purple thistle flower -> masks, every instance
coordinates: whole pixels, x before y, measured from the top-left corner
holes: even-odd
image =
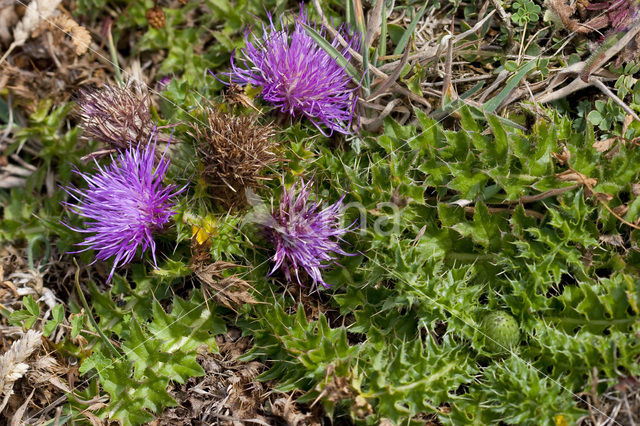
[[[143,254],[150,246],[154,264],[157,268],[155,245],[151,232],[161,229],[175,213],[175,204],[170,200],[184,190],[171,185],[166,186],[162,183],[170,163],[163,155],[154,168],[155,143],[150,143],[143,146],[131,147],[122,153],[107,167],[102,167],[96,163],[99,172],[93,175],[77,172],[88,184],[86,191],[73,187],[62,188],[79,203],[75,205],[63,202],[72,211],[85,219],[86,229],[77,229],[65,224],[72,230],[93,235],[86,237],[84,241],[77,245],[86,247],[78,252],[92,249],[97,251],[94,261],[103,261],[114,256],[114,263],[106,282],[111,280],[116,267],[129,263],[140,246]]]
[[[342,250],[339,244],[342,235],[349,231],[351,227],[341,228],[340,221],[344,209],[342,202],[344,196],[337,202],[322,209],[317,200],[313,202],[309,200],[311,182],[305,183],[301,179],[299,191],[296,183],[288,190],[284,191],[277,211],[272,207],[272,214],[264,224],[267,228],[268,237],[276,245],[276,252],[272,259],[275,263],[270,275],[274,273],[278,268],[282,269],[286,278],[292,282],[290,268],[294,270],[298,283],[301,284],[298,268],[303,268],[312,279],[316,286],[318,282],[325,287],[331,287],[323,280],[320,270],[336,262],[334,254],[345,255],[352,255]]]
[[[357,93],[358,87],[351,85],[351,78],[345,69],[313,40],[306,32],[303,25],[309,25],[305,11],[302,7],[294,26],[293,31],[277,30],[269,13],[269,26],[263,24],[263,32],[262,39],[249,40],[249,31],[245,32],[246,47],[242,51],[242,66],[237,66],[234,61],[235,51],[231,58],[231,82],[243,85],[249,84],[262,87],[261,97],[266,101],[275,105],[283,112],[295,117],[302,115],[307,117],[323,134],[327,135],[321,128],[322,124],[329,128],[329,135],[334,131],[345,134],[352,134],[350,127],[358,98]],[[331,45],[340,51],[347,61],[351,58],[347,48],[343,48],[335,38]],[[357,50],[359,46],[359,37],[345,37],[350,47]],[[324,35],[324,30],[319,30],[320,35]]]

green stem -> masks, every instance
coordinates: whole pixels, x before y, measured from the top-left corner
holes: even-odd
[[[383,1],[382,12],[381,34],[380,35],[378,53],[378,57],[382,57],[386,56],[387,31],[386,7],[386,1]]]
[[[108,37],[108,45],[112,63],[114,67],[115,77],[116,81],[120,87],[124,87],[120,68],[119,63],[117,56],[117,50],[116,50],[111,31],[111,25],[110,23],[107,31]]]
[[[522,58],[523,49],[524,45],[524,40],[526,33],[528,21],[525,21],[525,24],[523,30],[522,37],[520,42],[520,46],[518,55],[517,64],[519,66],[521,62]]]
[[[366,36],[367,30],[363,10],[361,0],[354,0],[353,5],[354,13],[358,30],[360,34],[361,46],[361,52],[363,59],[363,80],[362,85],[365,97],[370,96],[370,87],[369,64],[370,59],[369,56],[369,46],[366,42]]]
[[[41,241],[45,244],[45,252],[43,256],[42,263],[39,269],[42,269],[44,263],[48,260],[50,253],[50,245],[47,239],[41,235],[29,239],[27,247],[27,254],[29,266],[31,270],[35,270],[34,257],[34,247],[36,242]]]
[[[456,261],[468,263],[472,263],[478,261],[486,261],[495,260],[495,256],[492,254],[486,254],[460,253],[456,253],[452,252],[446,254],[445,258],[449,261]]]
[[[75,282],[76,290],[80,298],[82,304],[88,317],[90,322],[101,338],[106,344],[108,348],[114,356],[118,357],[122,356],[109,339],[103,332],[93,317],[91,309],[89,307],[83,292],[80,286],[79,281],[80,269],[77,262],[74,257],[74,263],[76,267]]]

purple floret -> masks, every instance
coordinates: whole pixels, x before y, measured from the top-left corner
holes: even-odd
[[[85,229],[78,229],[67,225],[71,230],[91,235],[78,245],[84,247],[80,252],[92,249],[96,251],[95,261],[104,261],[113,257],[114,262],[107,281],[111,280],[116,267],[129,263],[140,246],[143,253],[150,247],[154,264],[157,268],[155,245],[152,235],[153,232],[161,229],[175,213],[175,205],[172,199],[185,189],[176,190],[174,185],[162,185],[170,162],[163,155],[155,167],[155,142],[143,146],[131,147],[122,153],[106,168],[96,164],[99,172],[93,175],[77,172],[88,183],[88,188],[80,189],[73,187],[64,188],[67,193],[79,203],[74,205],[63,202],[72,211],[85,219]]]
[[[275,263],[270,275],[280,267],[288,280],[292,281],[290,269],[294,271],[297,280],[300,285],[299,268],[303,268],[312,279],[315,285],[319,283],[326,287],[330,287],[323,279],[319,269],[326,268],[335,263],[335,254],[342,255],[351,255],[340,248],[341,236],[348,232],[351,227],[343,228],[339,225],[344,208],[342,202],[344,196],[337,202],[322,209],[317,200],[310,201],[310,182],[305,183],[301,179],[299,191],[297,184],[284,191],[278,209],[272,212],[273,220],[269,220],[266,224],[269,237],[276,247],[276,252],[272,259]]]
[[[329,128],[329,135],[334,131],[345,134],[352,134],[351,125],[355,111],[358,87],[351,84],[351,78],[344,67],[340,65],[307,34],[303,25],[309,25],[305,10],[301,9],[299,16],[294,25],[293,31],[276,29],[270,14],[269,25],[263,25],[263,34],[260,40],[257,36],[250,42],[249,31],[245,32],[246,47],[242,51],[241,67],[235,64],[233,54],[231,60],[231,81],[243,85],[262,86],[261,97],[266,101],[280,108],[281,111],[295,117],[302,115],[307,117],[324,135],[323,125]],[[348,61],[351,57],[347,48],[343,48],[335,38],[331,45],[339,51]],[[351,48],[358,49],[359,37],[345,37]],[[325,30],[316,30],[323,36]]]

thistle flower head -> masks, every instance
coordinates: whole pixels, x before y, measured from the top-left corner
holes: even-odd
[[[126,149],[135,141],[148,141],[155,132],[156,127],[151,115],[150,108],[151,100],[148,92],[143,85],[132,81],[125,88],[106,84],[101,89],[81,89],[77,102],[76,114],[80,120],[80,124],[85,138],[104,142],[112,148],[119,150]],[[165,134],[157,133],[158,141],[163,142],[168,142],[168,138]]]
[[[102,167],[96,163],[99,172],[93,175],[77,172],[89,185],[85,190],[72,187],[63,188],[78,204],[63,203],[74,213],[85,219],[85,229],[77,229],[67,225],[71,229],[78,232],[89,234],[79,246],[84,247],[81,251],[92,249],[96,251],[95,261],[103,261],[113,257],[114,261],[107,282],[112,278],[115,268],[131,261],[139,247],[144,251],[150,247],[153,259],[156,266],[155,244],[151,233],[162,228],[175,213],[172,198],[182,191],[171,185],[162,185],[170,162],[163,156],[155,166],[155,143],[149,143],[143,147],[129,148],[121,154],[108,166]]]
[[[292,269],[299,284],[301,284],[299,272],[300,268],[304,269],[316,285],[320,282],[325,288],[330,286],[323,280],[320,270],[335,263],[336,255],[350,255],[339,246],[342,237],[351,227],[344,228],[339,225],[343,211],[342,198],[337,202],[323,208],[317,200],[310,201],[310,182],[305,183],[301,179],[300,186],[296,183],[288,190],[284,190],[278,209],[272,209],[272,217],[266,224],[268,237],[275,244],[276,252],[272,259],[275,264],[271,273],[280,268],[288,280],[292,282],[291,271]]]
[[[357,88],[351,85],[351,78],[345,69],[310,37],[303,26],[309,24],[305,10],[302,8],[292,30],[276,28],[269,14],[269,25],[263,25],[262,38],[256,37],[251,42],[248,30],[245,34],[246,47],[242,51],[241,65],[236,65],[232,55],[231,64],[231,82],[243,85],[249,84],[262,87],[261,98],[294,117],[305,116],[324,134],[322,126],[328,127],[330,135],[333,131],[345,134],[352,134],[351,125],[357,100]],[[349,61],[351,57],[348,47],[344,49],[336,38],[331,44]],[[359,37],[346,38],[350,47],[357,50],[359,45]],[[324,30],[317,30],[322,36]]]
[[[258,187],[261,181],[268,179],[261,174],[263,170],[280,159],[275,150],[275,144],[273,140],[275,133],[274,127],[257,124],[256,119],[246,116],[236,116],[219,112],[212,109],[207,109],[207,126],[193,125],[193,131],[198,142],[197,151],[203,165],[202,176],[211,187],[214,197],[229,207],[237,207],[246,203],[245,189]]]

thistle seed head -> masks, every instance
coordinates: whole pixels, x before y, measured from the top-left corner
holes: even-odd
[[[101,141],[113,149],[120,150],[126,149],[131,145],[144,144],[148,142],[154,134],[156,126],[151,114],[151,101],[149,93],[144,85],[132,81],[125,88],[106,84],[100,89],[82,89],[77,102],[76,116],[80,119],[80,125],[85,139]],[[160,132],[156,132],[158,142],[165,143],[171,138]]]
[[[246,204],[245,189],[259,187],[261,183],[269,178],[263,175],[264,170],[281,160],[274,140],[275,130],[271,125],[259,125],[254,118],[247,116],[236,116],[224,113],[208,108],[206,112],[206,126],[193,125],[193,134],[197,141],[197,151],[203,166],[202,176],[210,187],[213,197],[228,207],[240,207]]]

